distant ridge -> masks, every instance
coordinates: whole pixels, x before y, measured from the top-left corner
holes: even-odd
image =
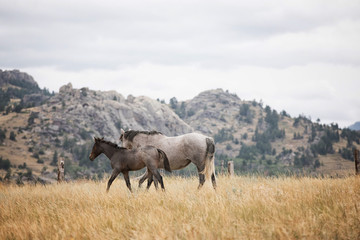
[[[144,96],[135,97],[131,95],[126,97],[115,91],[98,91],[87,88],[75,89],[70,83],[61,87],[58,93],[51,94],[47,91],[39,89],[35,80],[29,75],[17,70],[0,72],[0,129],[0,180],[8,175],[12,182],[20,182],[32,175],[40,178],[44,181],[56,180],[55,170],[58,159],[66,161],[67,179],[88,178],[102,178],[103,174],[111,170],[106,159],[92,162],[88,158],[93,142],[93,137],[105,137],[116,144],[120,143],[120,129],[143,131],[158,131],[168,136],[176,136],[191,132],[198,132],[214,138],[216,145],[216,166],[218,172],[224,172],[228,161],[233,161],[236,174],[247,174],[252,173],[268,175],[296,174],[305,172],[309,175],[326,174],[341,175],[353,170],[352,148],[360,149],[360,133],[347,128],[342,129],[336,124],[327,125],[314,122],[302,115],[291,117],[285,110],[278,112],[269,106],[264,106],[262,102],[244,100],[227,90],[215,89],[205,91],[186,101],[178,101],[175,97],[171,98],[169,104]],[[190,175],[198,170],[191,165],[190,167],[175,173],[181,175]],[[360,127],[360,122],[353,125]],[[6,172],[11,169],[11,173]]]
[[[349,126],[349,129],[357,131],[360,131],[360,121],[358,121],[353,124]]]

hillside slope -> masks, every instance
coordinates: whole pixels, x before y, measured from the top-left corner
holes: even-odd
[[[273,174],[277,172],[298,171],[304,171],[331,174],[339,174],[347,169],[353,170],[352,153],[352,148],[359,148],[359,134],[347,129],[343,130],[339,128],[337,124],[325,125],[313,122],[305,116],[292,117],[284,111],[278,112],[269,106],[264,106],[261,102],[241,100],[237,95],[219,89],[206,91],[187,101],[179,102],[174,98],[170,100],[170,105],[179,116],[197,131],[214,137],[216,143],[218,164],[220,166],[223,159],[225,167],[228,160],[235,160],[235,168],[240,172],[261,172]]]

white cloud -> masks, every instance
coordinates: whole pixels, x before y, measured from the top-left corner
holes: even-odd
[[[203,90],[220,87],[236,93],[243,99],[263,99],[265,103],[278,110],[284,109],[295,116],[301,113],[329,122],[338,122],[345,126],[359,120],[359,100],[353,90],[359,87],[360,65],[360,2],[356,0],[337,1],[333,0],[306,1],[266,0],[244,1],[227,0],[223,1],[120,1],[110,0],[106,1],[22,0],[7,1],[0,0],[0,68],[5,69],[17,68],[33,75],[40,85],[56,91],[62,85],[71,81],[76,88],[87,86],[92,89],[116,90],[123,94],[146,95],[155,98],[168,99],[174,96],[182,100],[191,98]]]

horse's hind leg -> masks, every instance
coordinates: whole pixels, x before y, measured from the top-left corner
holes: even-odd
[[[201,173],[205,168],[205,166],[201,166],[199,163],[199,165],[195,164],[197,168],[199,176],[199,182],[198,189],[199,189],[204,185],[205,181],[205,175]]]
[[[106,191],[108,192],[110,187],[112,183],[118,175],[120,172],[118,169],[114,169],[110,178],[108,182]]]
[[[151,174],[148,178],[148,184],[147,189],[149,189],[152,183],[153,181],[154,183],[154,187],[155,185],[156,190],[158,190],[158,180]]]
[[[198,189],[200,189],[203,185],[205,181],[205,175],[200,173],[199,173],[199,182]]]
[[[217,185],[216,182],[215,174],[213,172],[211,176],[211,177],[213,188],[216,190]]]
[[[139,181],[139,183],[138,187],[141,188],[142,183],[148,178],[149,178],[149,173],[150,175],[149,171],[146,171]]]
[[[143,175],[139,181],[139,183],[138,187],[141,188],[142,183],[147,179],[148,179],[148,184],[147,189],[149,189],[149,186],[150,188],[152,182],[154,182],[155,188],[158,189],[158,180],[155,178],[153,176],[150,171],[147,170],[144,175]],[[151,182],[149,184],[149,182],[151,178]]]
[[[165,190],[162,176],[160,174],[157,169],[153,171],[154,176],[160,183],[162,190]]]

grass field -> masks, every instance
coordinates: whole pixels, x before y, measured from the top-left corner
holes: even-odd
[[[88,181],[40,186],[14,186],[0,185],[0,239],[360,239],[360,178],[353,176],[338,179],[326,178],[321,179],[286,177],[280,178],[244,177],[234,177],[218,176],[218,188],[216,193],[208,183],[198,192],[196,178],[164,177],[166,192],[136,188],[136,182],[132,181],[134,193],[129,193],[122,178],[115,180],[108,194],[106,194],[106,180],[97,182]]]

